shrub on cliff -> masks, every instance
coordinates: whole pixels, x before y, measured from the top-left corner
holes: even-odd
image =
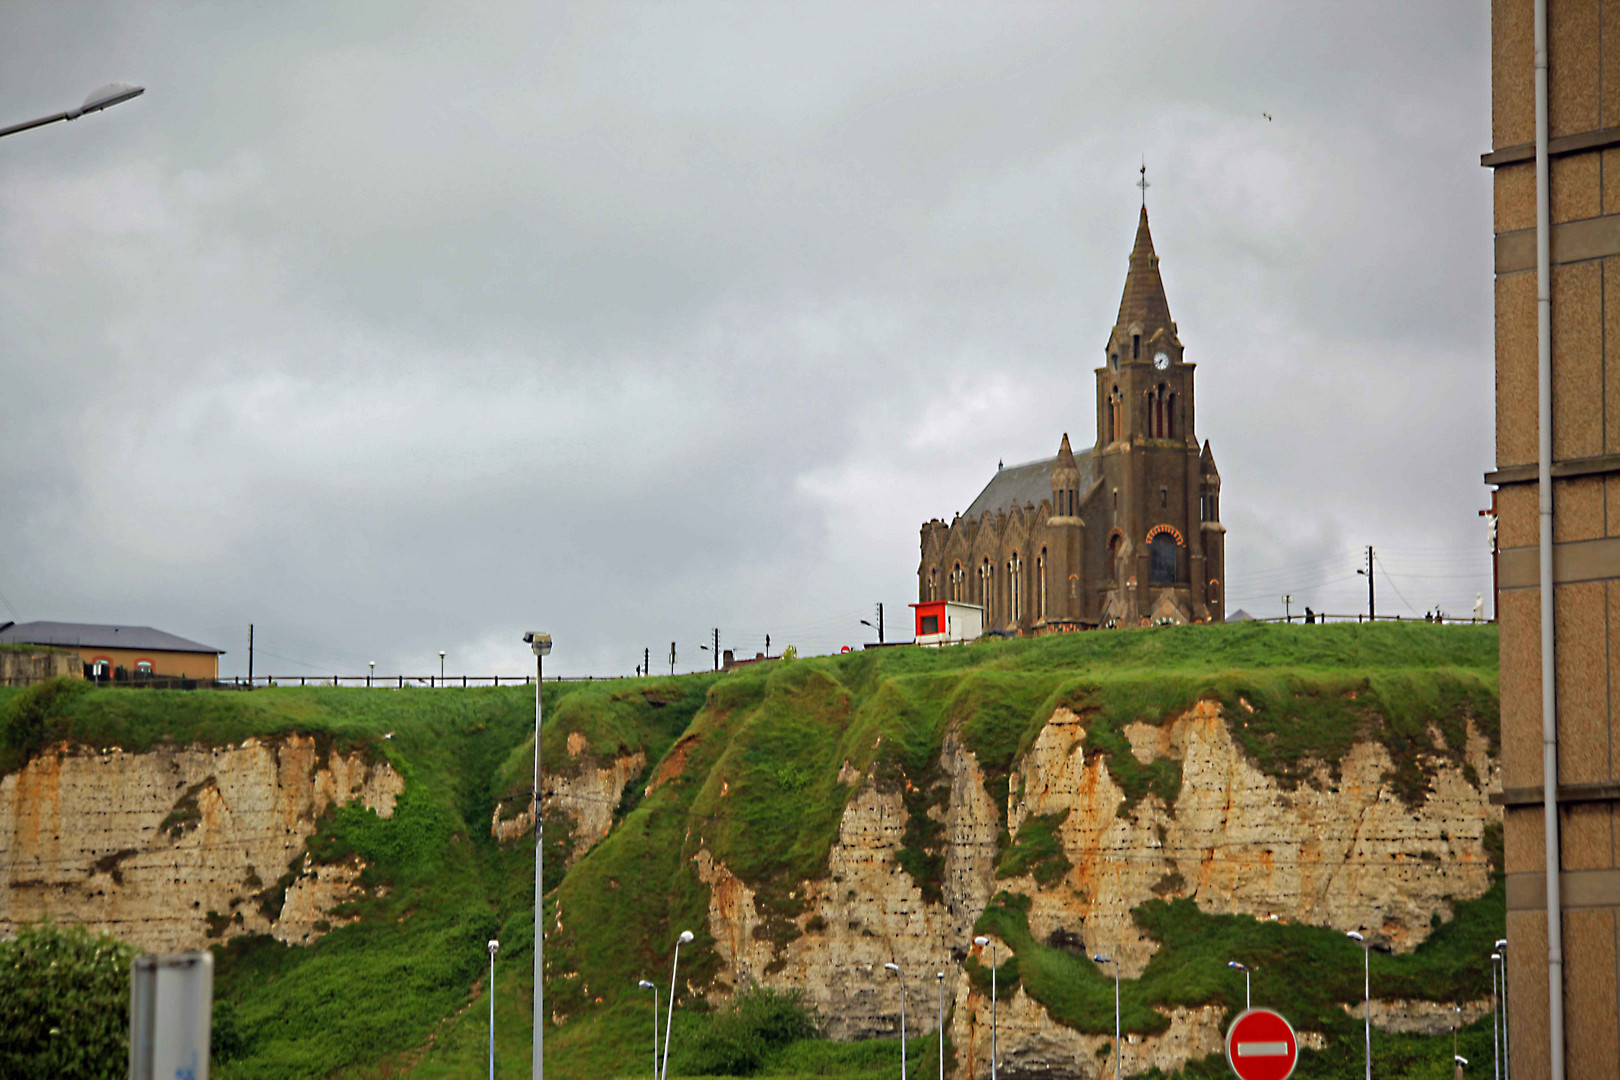
[[[81,926],[62,927],[46,922],[21,928],[14,939],[0,942],[0,1076],[22,1080],[65,1077],[115,1080],[127,1073],[130,967],[136,950],[107,935],[93,936]]]
[[[689,1075],[749,1076],[759,1070],[770,1053],[799,1040],[818,1037],[819,1030],[813,1015],[796,992],[780,992],[764,988],[755,988],[737,995],[728,1007],[707,1017],[695,1037],[692,1050],[686,1055],[677,1071]]]
[[[81,680],[54,678],[23,690],[0,707],[0,775],[19,769],[36,752],[49,742],[66,734],[66,723],[63,719],[69,702],[87,689],[87,684]]]

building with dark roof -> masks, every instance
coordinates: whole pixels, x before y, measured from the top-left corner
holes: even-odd
[[[225,651],[147,626],[143,626],[38,621],[25,623],[0,625],[0,644],[45,646],[78,651],[89,677],[136,677],[218,679],[218,658]]]
[[[953,600],[982,605],[986,628],[1028,633],[1166,622],[1223,621],[1224,528],[1219,519],[1220,478],[1208,443],[1199,444],[1194,425],[1194,364],[1187,362],[1168,306],[1144,206],[1141,215],[1116,323],[1105,346],[1103,366],[1095,369],[1098,438],[1095,446],[1076,455],[1064,433],[1055,457],[999,469],[965,512],[948,523],[936,518],[921,526],[920,601]]]

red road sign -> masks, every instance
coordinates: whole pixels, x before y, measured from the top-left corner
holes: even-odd
[[[1261,1008],[1247,1010],[1233,1022],[1225,1036],[1226,1060],[1241,1080],[1287,1080],[1297,1064],[1298,1044],[1293,1028],[1283,1016],[1268,1009]]]

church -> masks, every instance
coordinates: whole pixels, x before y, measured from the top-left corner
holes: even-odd
[[[1085,629],[1223,621],[1224,529],[1219,516],[1220,479],[1208,442],[1200,444],[1195,429],[1194,364],[1187,362],[1167,302],[1144,206],[1141,212],[1116,323],[1105,346],[1102,366],[1096,369],[1096,445],[1077,454],[1064,433],[1054,457],[999,469],[965,512],[948,523],[934,519],[921,526],[920,601],[961,601],[983,607],[983,630],[1029,635]]]

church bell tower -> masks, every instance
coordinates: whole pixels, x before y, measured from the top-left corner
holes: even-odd
[[[1223,531],[1214,517],[1209,480],[1195,429],[1194,364],[1188,362],[1169,309],[1144,205],[1141,212],[1116,322],[1105,345],[1104,365],[1097,369],[1097,444],[1093,453],[1103,485],[1100,495],[1108,540],[1102,620],[1119,626],[1148,622],[1222,619],[1219,572],[1211,572],[1208,536]]]

